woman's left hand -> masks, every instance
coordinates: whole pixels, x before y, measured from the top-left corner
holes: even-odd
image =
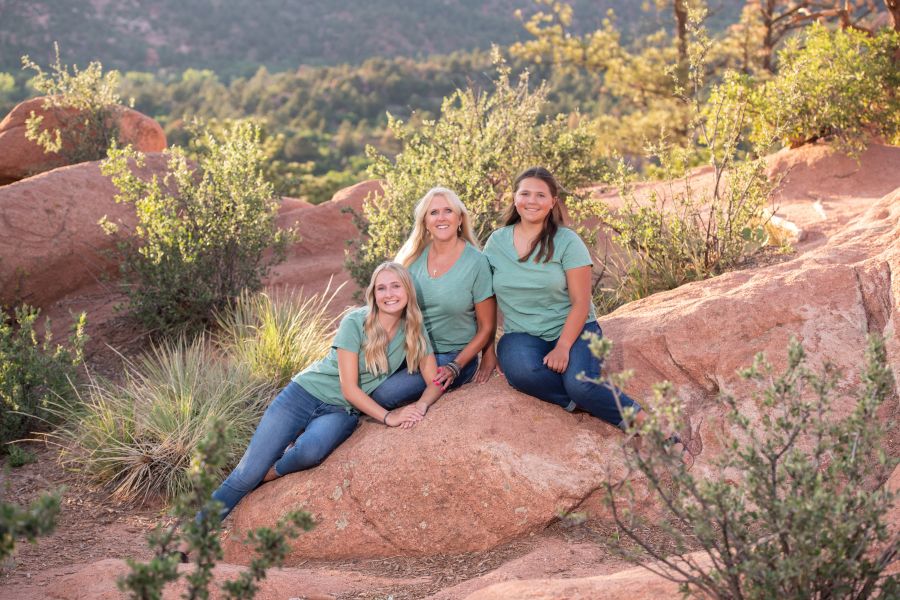
[[[432,382],[437,385],[441,386],[441,389],[445,391],[452,383],[454,379],[454,372],[449,368],[442,366],[443,367],[438,367],[436,376]]]
[[[551,370],[558,373],[563,373],[567,368],[569,360],[569,349],[561,347],[558,345],[544,357],[542,362]]]

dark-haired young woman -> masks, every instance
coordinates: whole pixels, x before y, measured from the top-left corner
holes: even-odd
[[[641,407],[623,392],[616,394],[606,387],[578,379],[581,372],[588,378],[600,377],[600,363],[591,353],[582,335],[587,331],[602,335],[591,299],[591,278],[592,260],[586,245],[574,231],[564,226],[559,200],[560,187],[551,173],[545,168],[535,167],[522,172],[514,182],[514,199],[504,215],[505,226],[493,232],[482,251],[491,265],[495,295],[504,318],[503,333],[496,350],[500,367],[510,384],[518,390],[571,411],[580,408],[603,420],[620,427],[625,425],[624,411],[630,409],[638,420],[642,420]]]

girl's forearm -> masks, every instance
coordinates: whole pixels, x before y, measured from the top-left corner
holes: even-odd
[[[568,314],[556,346],[569,349],[574,345],[583,329],[590,310],[590,303],[583,303],[574,304]]]
[[[342,386],[342,392],[345,398],[354,408],[376,420],[383,422],[386,415],[389,411],[383,408],[361,389],[357,386]]]

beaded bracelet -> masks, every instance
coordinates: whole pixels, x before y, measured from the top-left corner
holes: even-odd
[[[455,361],[451,361],[444,366],[449,369],[450,369],[453,374],[454,379],[458,377],[461,371],[459,365]]]

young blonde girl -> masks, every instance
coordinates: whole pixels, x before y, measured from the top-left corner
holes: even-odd
[[[361,412],[389,427],[412,427],[423,417],[426,410],[443,392],[439,386],[428,386],[417,403],[400,410],[385,410],[369,397],[384,381],[405,363],[411,371],[415,369],[430,380],[435,377],[437,369],[433,352],[424,330],[422,315],[417,305],[414,286],[405,268],[397,263],[387,262],[376,267],[365,293],[366,306],[349,311],[342,319],[328,354],[296,375],[267,408],[239,464],[214,493],[213,498],[225,504],[221,515],[224,519],[243,497],[264,481],[317,466],[339,445],[353,433]]]

